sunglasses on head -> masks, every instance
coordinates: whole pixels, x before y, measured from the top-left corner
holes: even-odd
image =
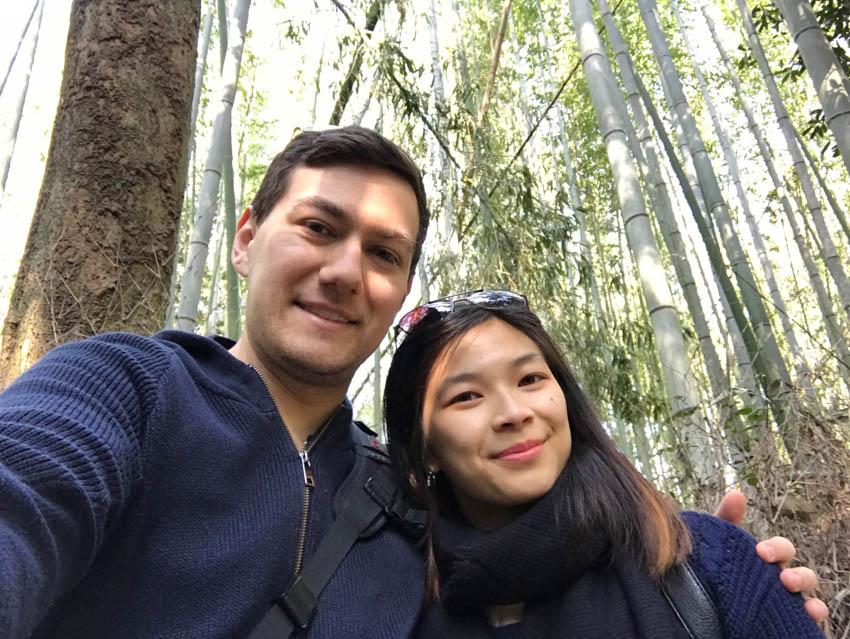
[[[487,290],[477,290],[448,296],[431,301],[415,308],[404,315],[396,327],[396,332],[401,331],[408,334],[420,323],[427,318],[442,318],[451,313],[459,306],[472,305],[493,309],[506,308],[528,308],[528,303],[526,297],[520,294],[509,291]]]

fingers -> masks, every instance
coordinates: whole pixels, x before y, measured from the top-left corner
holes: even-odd
[[[773,538],[759,542],[756,546],[757,553],[762,560],[768,563],[777,563],[782,567],[795,556],[796,550],[793,544],[787,539],[783,537],[773,537]]]
[[[743,519],[746,508],[746,499],[743,493],[737,490],[733,490],[726,494],[714,514],[714,516],[727,521],[736,525],[740,525]]]
[[[828,614],[828,609],[825,603],[819,599],[813,599],[808,599],[805,603],[805,607],[808,614],[815,622],[820,623],[826,621]]]
[[[818,577],[814,571],[805,567],[785,568],[780,574],[780,578],[783,584],[789,591],[794,592],[810,591],[816,589],[818,584]]]

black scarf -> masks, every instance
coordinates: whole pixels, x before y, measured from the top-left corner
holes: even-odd
[[[470,528],[457,513],[441,515],[434,524],[433,546],[440,577],[440,601],[430,605],[423,614],[416,637],[444,639],[459,637],[466,639],[486,638],[488,634],[484,610],[485,606],[525,602],[521,636],[532,638],[566,637],[579,639],[675,639],[688,636],[672,609],[640,560],[634,557],[619,557],[612,549],[612,542],[596,530],[576,530],[559,515],[558,504],[565,490],[563,475],[551,491],[513,522],[495,532],[484,532]]]

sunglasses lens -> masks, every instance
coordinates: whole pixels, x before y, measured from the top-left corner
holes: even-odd
[[[527,299],[522,295],[508,291],[480,290],[469,293],[461,293],[427,303],[410,311],[403,316],[397,326],[399,330],[408,333],[425,318],[433,316],[442,317],[452,312],[457,304],[471,304],[489,308],[501,308],[513,306],[528,308]]]
[[[398,327],[405,332],[408,332],[428,314],[430,310],[427,306],[420,306],[415,308],[404,315],[398,324]]]
[[[415,308],[404,315],[397,326],[407,334],[419,323],[424,319],[435,313],[441,316],[449,312],[453,309],[453,302],[438,300]]]
[[[473,304],[490,308],[500,308],[514,306],[527,306],[527,302],[524,296],[508,291],[500,291],[487,290],[474,293],[468,296],[467,300]]]

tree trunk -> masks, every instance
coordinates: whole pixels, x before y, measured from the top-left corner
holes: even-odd
[[[823,109],[824,117],[834,136],[849,177],[850,175],[850,82],[818,23],[808,0],[773,0],[784,16],[794,41],[798,47]]]
[[[203,86],[206,67],[206,63],[212,31],[213,11],[216,0],[207,0],[207,6],[204,18],[203,29],[199,44],[199,58],[196,66],[194,87],[192,101],[192,107],[190,121],[190,144],[194,144],[194,138],[199,107]]]
[[[228,146],[227,141],[231,134],[230,117],[235,96],[242,53],[245,40],[250,0],[238,0],[234,9],[234,24],[229,35],[227,54],[222,72],[221,104],[214,122],[211,142],[200,193],[198,211],[193,227],[180,295],[180,303],[177,315],[178,329],[194,331],[197,321],[197,312],[212,227],[215,215],[218,192],[221,180],[221,171]]]
[[[657,20],[655,0],[638,0],[638,5],[651,42],[658,66],[670,92],[671,106],[677,113],[692,154],[698,177],[710,213],[718,225],[722,239],[743,300],[749,314],[753,329],[758,339],[758,347],[753,358],[756,369],[764,378],[762,383],[778,424],[783,424],[787,416],[787,393],[790,388],[790,377],[774,336],[767,313],[756,285],[755,279],[733,225],[709,156],[692,114],[663,32]]]
[[[817,165],[806,144],[795,127],[794,130],[797,140],[810,168],[816,179],[833,212],[848,240],[850,240],[850,227],[845,214],[825,180],[817,166]]]
[[[340,88],[337,100],[334,106],[329,123],[335,126],[339,125],[345,108],[353,92],[354,84],[359,79],[364,53],[365,41],[358,44],[353,61],[352,62]],[[370,38],[384,10],[386,0],[373,0],[366,16],[365,26],[363,30],[366,37]]]
[[[570,7],[581,57],[612,171],[624,221],[624,226],[638,271],[661,362],[672,415],[684,435],[688,458],[694,465],[697,480],[702,486],[710,481],[713,474],[710,464],[710,447],[704,429],[696,383],[692,373],[682,330],[667,282],[664,270],[642,197],[636,169],[630,155],[622,116],[625,107],[600,39],[593,23],[591,9],[588,0],[570,0]]]
[[[821,205],[816,195],[811,177],[799,147],[793,127],[781,97],[774,77],[758,36],[756,32],[745,0],[736,0],[740,11],[750,47],[756,59],[768,89],[777,119],[781,128],[806,200],[806,206],[817,230],[817,234],[822,247],[827,268],[836,286],[845,313],[850,317],[850,282],[844,270],[843,265],[823,216]]]
[[[753,330],[746,318],[739,298],[726,271],[720,249],[688,183],[681,163],[675,155],[675,151],[662,122],[639,75],[632,69],[637,88],[656,129],[671,165],[681,184],[683,192],[699,230],[715,276],[728,304],[728,309],[734,317],[734,325],[741,328],[741,333],[750,359],[757,367],[761,362],[757,359],[758,345]],[[746,448],[750,436],[743,431],[734,443],[740,449]]]
[[[225,146],[222,167],[222,179],[224,183],[224,226],[226,238],[226,253],[227,257],[225,269],[227,310],[226,333],[228,337],[237,340],[241,333],[241,315],[239,277],[230,258],[235,237],[236,223],[235,194],[235,178],[233,168],[232,137],[232,108],[227,110],[225,128],[227,132],[224,141]],[[222,44],[228,41],[228,31],[225,0],[218,0],[220,40]],[[220,52],[220,66],[222,74],[224,73],[226,57],[226,50],[223,45]]]
[[[735,188],[759,261],[772,303],[779,317],[790,353],[796,365],[797,383],[803,387],[809,399],[817,406],[817,396],[811,383],[811,372],[800,347],[779,288],[763,237],[751,210],[749,198],[742,183],[736,157],[730,141],[722,124],[703,73],[698,63],[684,22],[680,13],[677,0],[672,0],[671,5],[690,59],[691,63],[726,161],[727,169]]]
[[[770,149],[756,120],[735,68],[728,56],[708,11],[704,8],[703,13],[715,44],[721,56],[747,120],[748,126],[756,140],[764,164],[792,230],[792,233],[816,297],[823,319],[829,343],[837,355],[837,368],[846,385],[850,388],[850,351],[842,334],[832,301],[825,287],[819,270],[811,254],[807,243],[800,230],[786,189],[776,169]]]
[[[437,18],[435,6],[435,0],[430,0],[427,18],[429,27],[432,79],[434,94],[436,116],[435,120],[438,128],[442,129],[447,113],[442,73],[437,25]],[[454,197],[455,193],[453,173],[446,150],[437,142],[437,151],[440,163],[440,184],[441,214],[440,218],[443,238],[449,240],[454,223]]]
[[[383,421],[382,388],[382,382],[381,363],[382,355],[380,347],[375,352],[373,356],[373,369],[372,373],[373,381],[373,399],[372,422],[374,429],[384,431],[381,427]]]
[[[0,169],[0,191],[4,191],[14,150],[28,90],[34,60],[37,48],[44,7],[44,0],[39,1],[39,13],[35,32],[30,47],[28,64],[23,83],[17,101],[15,114],[9,131],[3,163]]]
[[[210,335],[216,332],[215,312],[218,302],[218,284],[220,269],[221,256],[225,237],[225,231],[218,222],[216,234],[217,238],[213,255],[213,263],[211,271],[212,277],[210,285],[210,291],[208,303],[208,310],[204,330],[204,335]]]
[[[676,222],[667,186],[662,177],[656,150],[637,90],[632,72],[632,61],[620,32],[615,23],[607,0],[597,0],[621,74],[638,130],[633,132],[635,140],[634,153],[637,160],[643,166],[644,178],[653,199],[656,217],[694,324],[712,391],[712,403],[719,402],[723,407],[721,420],[725,423],[732,415],[731,395],[727,376],[724,372],[714,346],[687,256],[681,233]]]
[[[201,95],[203,87],[206,66],[206,62],[212,30],[213,10],[216,0],[208,0],[206,13],[203,19],[203,28],[198,47],[199,52],[196,66],[190,120],[189,151],[186,169],[187,174],[192,174],[192,182],[191,203],[194,204],[195,192],[195,184],[193,171],[196,145],[195,134]],[[165,322],[165,328],[170,329],[174,328],[175,322],[177,283],[177,261],[175,257],[175,268],[173,268],[170,283],[168,309]],[[183,221],[183,213],[182,208],[178,220],[178,232],[176,238],[174,250],[175,256],[180,254],[180,231]],[[194,208],[190,207],[194,216]]]
[[[485,123],[490,102],[495,84],[495,80],[500,61],[501,48],[505,35],[509,18],[512,0],[506,0],[501,15],[499,28],[491,59],[491,64],[487,82],[478,115],[477,122],[477,129],[482,129]]]
[[[164,3],[153,0],[102,0],[98,2],[76,0],[72,5],[63,81],[42,187],[3,332],[1,378],[6,384],[54,345],[105,331],[124,330],[148,335],[161,327],[165,316],[177,224],[184,189],[190,112],[200,4],[186,0]]]
[[[593,305],[595,323],[600,336],[603,350],[603,356],[606,366],[610,366],[612,361],[602,307],[597,282],[593,267],[593,257],[590,244],[587,238],[587,228],[585,212],[569,147],[561,104],[557,101],[554,108],[558,134],[559,154],[553,151],[552,155],[557,179],[560,184],[560,170],[558,156],[563,162],[567,180],[567,190],[569,197],[569,203],[578,226],[580,252],[588,267],[588,276],[585,281],[587,290]],[[549,90],[555,92],[557,87],[550,54],[548,37],[546,33],[545,24],[541,24],[540,32],[549,80]],[[539,14],[543,15],[539,0],[535,3]]]

